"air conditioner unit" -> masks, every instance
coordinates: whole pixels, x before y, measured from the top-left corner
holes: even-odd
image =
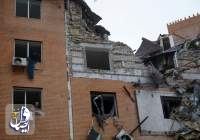
[[[14,66],[27,66],[27,58],[17,57],[13,57],[12,64]]]
[[[116,134],[115,140],[134,140],[133,137],[130,136],[126,131],[122,129],[117,135]]]

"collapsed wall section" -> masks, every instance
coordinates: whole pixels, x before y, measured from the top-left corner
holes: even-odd
[[[67,35],[68,43],[67,41],[68,47],[67,49],[68,53],[68,62],[70,69],[70,73],[73,77],[77,77],[96,78],[101,79],[120,80],[124,81],[142,83],[146,83],[150,82],[149,79],[147,69],[142,63],[142,62],[139,58],[135,57],[133,50],[125,44],[118,42],[113,42],[108,39],[110,32],[100,25],[96,25],[97,21],[101,19],[98,15],[94,14],[91,10],[79,3],[72,1],[68,5],[68,10],[66,10],[66,19]],[[92,14],[92,18],[87,17],[86,15],[89,15]]]

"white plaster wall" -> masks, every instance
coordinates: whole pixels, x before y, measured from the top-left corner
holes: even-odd
[[[141,126],[141,131],[143,134],[156,135],[160,135],[167,134],[170,132],[172,132],[179,129],[180,128],[180,124],[179,124],[173,120],[164,118],[162,106],[160,96],[177,96],[173,93],[157,91],[149,91],[141,90],[136,92],[137,106],[138,107],[139,119],[141,122],[146,116],[150,116],[149,117]]]

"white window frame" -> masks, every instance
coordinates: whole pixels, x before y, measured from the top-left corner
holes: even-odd
[[[24,101],[25,100],[24,106],[25,104],[25,108],[27,104],[26,102],[27,98],[26,100],[26,94],[27,90],[34,91],[40,91],[41,93],[41,99],[40,103],[41,101],[41,105],[40,109],[42,110],[43,109],[42,104],[42,100],[43,102],[42,97],[42,89],[40,88],[22,88],[14,87],[12,91],[12,111],[14,108],[14,94],[15,90],[24,91],[25,93],[24,97],[25,95],[24,99],[25,97]]]
[[[27,10],[28,14],[27,12],[27,17],[24,18],[30,18],[30,5],[30,0],[26,0],[28,1],[27,8],[28,8]],[[41,19],[41,10],[42,4],[42,0],[41,0],[40,7],[40,18],[31,18],[32,19]],[[16,4],[17,6],[17,0],[15,0],[15,16],[17,12]],[[17,15],[17,17],[18,17],[18,16]]]
[[[27,59],[29,56],[29,48],[30,50],[29,43],[32,42],[40,42],[40,53],[41,51],[40,58],[41,56],[40,60],[41,58],[41,62],[38,63],[42,63],[42,42],[40,41],[33,41],[27,40],[15,39],[14,42],[14,55],[12,56],[17,57],[15,56],[16,52],[15,54],[15,48],[16,42],[17,40],[21,41],[25,41],[26,42],[27,50]]]

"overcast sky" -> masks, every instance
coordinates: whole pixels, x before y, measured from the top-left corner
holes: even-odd
[[[151,40],[156,40],[159,34],[167,33],[167,23],[182,18],[186,17],[191,16],[195,13],[200,13],[200,0],[85,0],[93,11],[102,17],[102,20],[98,23],[104,27],[111,32],[110,39],[114,41],[119,41],[123,42],[127,44],[134,49],[137,49],[140,45],[142,36]]]

